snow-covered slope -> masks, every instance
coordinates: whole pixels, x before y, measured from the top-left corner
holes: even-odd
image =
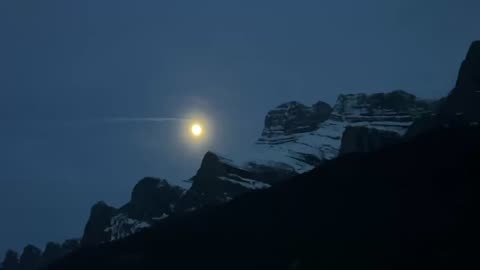
[[[358,94],[340,95],[328,118],[324,120],[320,118],[316,123],[309,124],[317,128],[304,130],[297,128],[298,132],[281,132],[287,129],[279,125],[274,128],[280,132],[271,132],[272,127],[267,126],[271,113],[267,117],[264,132],[252,148],[250,160],[241,162],[260,164],[268,166],[276,166],[281,165],[291,169],[298,173],[308,171],[325,160],[332,159],[339,155],[343,133],[347,127],[364,127],[380,131],[393,132],[402,137],[416,118],[422,115],[431,113],[430,102],[417,100],[415,96],[402,91],[394,91],[389,93],[381,93],[369,95],[365,94]],[[290,113],[300,106],[296,103],[290,103],[290,106],[281,105],[272,111],[278,118],[285,119],[296,118]],[[284,122],[280,120],[276,122]]]

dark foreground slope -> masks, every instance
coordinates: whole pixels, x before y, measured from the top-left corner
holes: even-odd
[[[480,128],[436,130],[407,142],[374,153],[346,155],[305,174],[266,190],[247,194],[224,205],[197,211],[187,216],[174,218],[156,227],[120,241],[109,243],[99,247],[80,250],[56,263],[49,269],[232,269],[410,269],[414,268],[431,269],[441,268],[458,269],[478,269],[471,243],[478,227],[473,222],[473,217],[478,215],[478,207],[473,200],[478,194],[478,182],[480,178]]]

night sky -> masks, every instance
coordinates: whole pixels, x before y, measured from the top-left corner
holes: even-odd
[[[177,181],[194,175],[204,153],[209,149],[225,153],[240,153],[260,135],[266,111],[284,102],[294,100],[310,104],[322,100],[332,104],[339,93],[372,92],[404,89],[425,98],[437,98],[447,94],[454,84],[459,66],[472,40],[480,38],[480,0],[416,0],[246,1],[198,1],[127,1],[123,0],[41,1],[1,0],[0,5],[0,244],[1,259],[6,248],[20,249],[29,242],[43,248],[47,240],[59,241],[81,235],[92,204],[101,199],[117,207],[126,202],[135,183],[144,176],[155,176]],[[185,127],[179,122],[152,123],[146,122],[107,123],[97,119],[125,117],[184,117],[205,116],[210,122],[209,140],[195,144],[185,141]]]

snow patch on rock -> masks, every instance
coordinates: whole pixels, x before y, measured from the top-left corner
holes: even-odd
[[[271,186],[270,185],[263,182],[247,178],[242,177],[234,174],[228,174],[227,176],[223,176],[219,177],[220,180],[227,181],[232,183],[237,184],[249,189],[261,189],[268,188]]]
[[[124,238],[130,235],[138,232],[146,228],[151,227],[151,224],[147,223],[148,222],[133,219],[124,214],[119,214],[111,218],[111,226],[105,229],[106,232],[110,232],[111,235],[110,240],[112,241]]]

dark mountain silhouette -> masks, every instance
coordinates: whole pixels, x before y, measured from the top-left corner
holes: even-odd
[[[124,237],[150,226],[156,219],[161,219],[167,217],[172,214],[176,202],[178,201],[184,190],[179,187],[170,185],[166,180],[150,177],[145,177],[136,184],[132,192],[130,201],[118,209],[112,207],[101,201],[95,204],[91,209],[90,216],[85,228],[81,243],[82,246],[94,245]]]
[[[19,269],[19,262],[18,253],[12,250],[8,250],[6,253],[4,260],[1,265],[0,268],[0,269],[5,270],[15,270]]]
[[[420,136],[409,142],[398,144],[374,153],[345,155],[314,170],[266,190],[248,193],[224,205],[200,210],[182,217],[173,218],[131,237],[94,248],[81,250],[64,258],[49,269],[234,269],[339,269],[358,268],[365,269],[420,268],[431,269],[448,266],[456,270],[465,263],[473,262],[475,258],[468,245],[475,228],[473,222],[479,207],[473,202],[478,191],[480,144],[480,128],[459,128],[438,130]]]
[[[105,202],[101,201],[92,206],[89,219],[85,227],[84,234],[80,243],[84,246],[86,246],[103,242],[110,240],[109,234],[104,230],[110,225],[110,221],[116,209],[107,205]]]
[[[38,248],[32,245],[27,245],[24,249],[21,256],[20,255],[19,265],[19,269],[22,270],[35,270],[39,268],[41,261],[41,259],[42,251]]]
[[[410,128],[406,135],[408,137],[412,137],[433,128],[441,126],[456,126],[461,125],[478,126],[480,122],[480,41],[474,41],[471,45],[468,51],[467,55],[460,68],[456,84],[454,88],[447,97],[439,101],[437,105],[438,109],[434,115],[427,115],[416,120]]]
[[[61,244],[52,242],[47,243],[44,251],[33,245],[27,245],[20,256],[16,252],[11,250],[7,251],[4,260],[0,265],[0,270],[35,270],[44,268],[54,261],[79,248],[80,246],[80,241],[76,239],[70,239],[65,241]]]
[[[439,115],[439,120],[444,123],[448,123],[454,121],[462,121],[465,123],[478,125],[480,117],[480,109],[478,105],[480,104],[480,40],[472,43],[466,57],[461,66],[455,88],[447,98],[444,105],[440,108]]]
[[[340,154],[352,153],[357,152],[370,152],[378,150],[388,145],[399,143],[403,137],[397,133],[388,131],[382,131],[374,129],[370,129],[365,127],[347,127],[344,132],[342,137],[342,141],[340,150]]]

